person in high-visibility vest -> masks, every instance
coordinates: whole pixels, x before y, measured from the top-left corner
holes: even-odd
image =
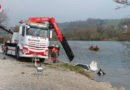
[[[60,47],[57,43],[55,46],[57,48],[58,52],[58,57],[59,55]]]
[[[55,46],[54,48],[53,46],[51,54],[51,59],[53,63],[56,63],[58,55],[58,50]]]

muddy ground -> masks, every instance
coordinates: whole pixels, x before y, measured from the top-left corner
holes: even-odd
[[[70,71],[66,71],[54,69],[46,68],[48,67],[43,66],[44,68],[43,73],[36,73],[36,70],[33,65],[34,65],[32,62],[18,61],[13,57],[9,56],[6,56],[6,59],[3,59],[3,55],[1,51],[0,53],[0,90],[117,90],[117,88],[114,88],[110,85],[112,84],[101,82],[97,82],[86,77],[77,73]]]

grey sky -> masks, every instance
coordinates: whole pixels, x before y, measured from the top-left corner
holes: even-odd
[[[115,10],[116,6],[123,6],[121,5],[116,3],[111,0],[0,0],[0,4],[1,3],[3,8],[4,8],[8,15],[10,20],[11,25],[14,25],[18,23],[20,19],[24,19],[25,20],[29,18],[27,17],[52,17],[54,16],[57,22],[73,21],[78,20],[85,20],[89,18],[93,18],[110,19],[124,18],[127,17],[129,14],[130,16],[130,7],[124,8],[118,9],[120,10]]]

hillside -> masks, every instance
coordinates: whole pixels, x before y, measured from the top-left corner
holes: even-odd
[[[96,26],[118,26],[120,24],[121,20],[122,19],[98,19],[88,18],[90,19],[80,21],[76,21],[68,22],[60,23],[58,24],[59,26],[62,30],[66,30],[74,28],[86,28]]]
[[[130,30],[129,24],[127,28],[124,28],[124,25],[126,25],[124,20],[122,19],[95,19],[89,18],[89,19],[82,21],[76,21],[70,22],[60,23],[58,24],[60,28],[64,34],[67,38],[67,39],[72,40],[114,40],[118,41],[116,40],[123,41],[130,40],[130,34],[129,36]]]

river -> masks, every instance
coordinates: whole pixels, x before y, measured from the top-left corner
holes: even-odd
[[[130,48],[128,47],[127,46],[128,42],[124,42],[108,41],[69,41],[69,43],[74,53],[75,57],[73,61],[71,62],[74,64],[79,63],[86,64],[90,64],[90,62],[94,60],[95,61],[98,63],[98,68],[99,68],[103,69],[106,74],[105,76],[99,76],[95,74],[94,76],[93,76],[95,80],[100,81],[110,82],[113,86],[119,87],[121,86],[125,87],[126,90],[130,90]],[[61,48],[59,59],[65,61],[69,60],[68,59],[62,47]],[[90,51],[88,48],[92,45],[98,45],[100,49],[96,52],[94,51]]]

